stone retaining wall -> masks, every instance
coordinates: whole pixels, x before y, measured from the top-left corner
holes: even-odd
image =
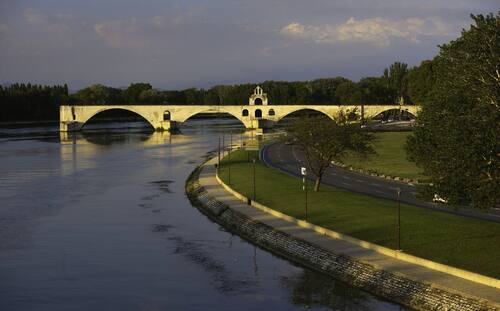
[[[302,240],[298,239],[252,219],[245,215],[235,211],[208,195],[207,191],[200,185],[198,178],[201,168],[197,168],[190,176],[186,183],[186,192],[191,203],[210,218],[231,231],[272,252],[302,265],[331,276],[355,287],[417,310],[498,310],[489,304],[453,293],[422,283],[411,280],[405,277],[381,270],[343,255],[338,255]]]

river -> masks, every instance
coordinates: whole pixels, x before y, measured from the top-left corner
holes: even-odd
[[[107,124],[104,130],[96,130],[103,125],[88,126],[84,132],[72,135],[59,134],[57,126],[32,128],[0,129],[0,310],[287,310],[403,310],[400,306],[385,301],[310,270],[302,268],[260,249],[225,230],[208,219],[189,203],[184,191],[184,184],[187,177],[209,152],[216,150],[219,136],[227,131],[244,132],[239,124],[226,120],[192,120],[182,127],[182,132],[176,135],[147,131],[141,123]]]

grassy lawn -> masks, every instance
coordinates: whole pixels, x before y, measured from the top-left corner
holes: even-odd
[[[416,167],[414,163],[408,160],[404,146],[407,138],[410,134],[410,132],[380,132],[375,134],[376,140],[374,143],[374,149],[376,150],[377,154],[364,159],[354,155],[350,155],[346,156],[343,162],[348,165],[358,168],[362,168],[366,170],[372,170],[376,172],[392,176],[396,176],[415,179],[423,179],[424,177],[420,169]]]
[[[417,256],[493,277],[500,278],[500,265],[497,260],[500,256],[500,224],[452,215],[409,206],[402,204],[401,209],[401,243],[404,251]],[[308,191],[308,220],[312,223],[390,248],[396,248],[397,203],[348,192],[332,187],[323,186],[319,192]],[[257,201],[277,210],[297,218],[304,219],[304,207],[305,195],[301,189],[302,181],[265,166],[258,162],[257,152],[250,152],[250,156],[244,151],[234,151],[231,156],[231,187],[249,197],[253,195],[253,164],[246,159],[256,157],[256,193]],[[227,155],[221,166],[219,175],[228,184],[229,163]],[[308,189],[313,189],[310,183]]]

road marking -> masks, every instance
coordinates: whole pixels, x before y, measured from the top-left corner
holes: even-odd
[[[370,185],[378,187],[381,187],[381,185],[374,183],[370,183]]]
[[[357,182],[364,183],[365,181],[358,179],[354,180]]]

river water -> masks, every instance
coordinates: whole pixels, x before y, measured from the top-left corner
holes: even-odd
[[[399,306],[382,300],[307,269],[302,268],[258,248],[223,229],[191,206],[184,192],[184,183],[187,177],[209,152],[216,150],[219,135],[230,130],[242,134],[243,128],[231,121],[195,120],[187,123],[179,134],[148,132],[141,123],[112,124],[105,130],[93,130],[90,125],[85,132],[73,135],[59,134],[57,127],[0,129],[0,310],[270,310],[402,310]]]

